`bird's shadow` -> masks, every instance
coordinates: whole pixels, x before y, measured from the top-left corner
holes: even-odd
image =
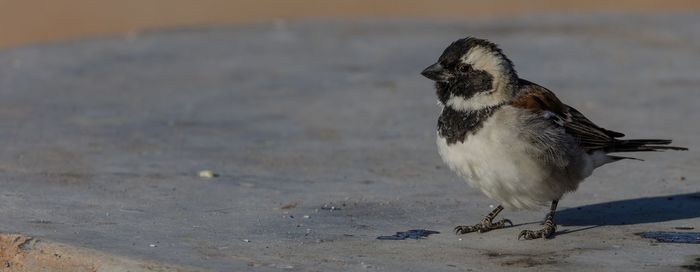
[[[592,226],[621,225],[662,222],[675,220],[696,218],[700,217],[700,192],[693,193],[630,199],[595,204],[565,209],[556,213],[556,223],[566,226]]]

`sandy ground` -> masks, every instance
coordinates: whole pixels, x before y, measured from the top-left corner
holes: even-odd
[[[28,236],[1,234],[0,239],[0,259],[2,263],[0,271],[14,272],[23,271],[62,271],[83,272],[106,271],[187,271],[198,269],[185,267],[167,266],[147,261],[136,261],[124,258],[112,256],[91,250],[54,242],[48,243]]]
[[[700,249],[697,244],[659,243],[634,233],[656,231],[698,233],[700,226],[699,80],[700,17],[692,14],[611,16],[538,16],[506,20],[461,22],[412,20],[281,23],[143,33],[123,38],[88,40],[2,50],[0,56],[0,174],[4,186],[0,196],[0,231],[25,235],[0,238],[0,263],[37,270],[42,267],[22,260],[23,237],[30,236],[50,246],[61,245],[76,249],[66,256],[89,254],[73,267],[110,271],[93,265],[89,253],[170,271],[186,265],[187,270],[246,271],[687,271],[697,265]],[[638,137],[669,137],[692,151],[639,154],[646,162],[626,161],[598,169],[576,192],[562,200],[557,218],[560,227],[554,240],[517,241],[519,230],[538,228],[544,211],[502,213],[517,226],[484,234],[457,236],[450,232],[455,225],[478,222],[494,203],[461,181],[441,164],[434,143],[436,118],[439,114],[431,84],[417,73],[436,59],[447,43],[469,34],[496,40],[516,64],[521,76],[549,87],[600,125]],[[379,240],[375,238],[413,229],[440,232],[418,240]],[[68,262],[55,261],[55,251],[38,249],[32,252],[55,262],[56,271]],[[197,173],[207,168],[221,175],[215,178],[200,178]]]
[[[668,0],[664,1],[634,0],[608,1],[600,0],[578,1],[539,0],[529,1],[505,0],[498,1],[484,0],[438,0],[434,1],[400,0],[377,1],[369,0],[336,0],[332,1],[306,0],[285,1],[281,0],[148,0],[74,0],[46,1],[2,0],[0,10],[0,47],[11,47],[32,43],[99,35],[121,35],[148,29],[194,25],[214,25],[289,20],[329,18],[407,18],[462,19],[489,18],[517,15],[556,13],[615,12],[634,12],[653,13],[673,11],[700,11],[700,1],[686,0]]]

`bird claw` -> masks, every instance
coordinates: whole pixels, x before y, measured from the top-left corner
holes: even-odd
[[[552,224],[549,224],[545,223],[545,227],[542,229],[537,231],[527,230],[522,230],[518,236],[518,241],[522,238],[525,240],[532,240],[541,238],[545,239],[549,239],[554,233],[556,229],[556,225]]]
[[[509,224],[509,227],[515,226],[514,225],[511,220],[507,219],[503,219],[499,221],[499,223],[504,225],[504,227],[506,223]]]
[[[461,225],[454,228],[455,233],[458,234],[464,234],[472,232],[479,230],[480,229],[476,226],[480,226],[478,223],[477,225],[471,226]]]
[[[494,223],[486,217],[485,219],[478,224],[471,226],[461,225],[454,228],[455,234],[464,234],[472,232],[477,232],[482,233],[497,229],[508,227],[513,227],[513,222],[507,219],[503,219],[499,221]]]
[[[518,240],[520,240],[522,238],[526,239],[524,240],[529,240],[536,239],[542,237],[542,235],[541,231],[537,231],[537,232],[530,230],[522,230],[518,236]]]

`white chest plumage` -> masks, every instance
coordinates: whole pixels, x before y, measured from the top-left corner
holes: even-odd
[[[505,107],[486,120],[481,128],[462,142],[448,144],[447,140],[438,134],[437,144],[439,153],[448,166],[466,180],[474,187],[478,188],[489,197],[510,208],[521,208],[530,209],[539,207],[553,200],[558,199],[566,192],[575,189],[582,178],[571,178],[567,168],[553,166],[538,158],[542,152],[521,136],[522,125],[518,123],[517,112],[509,107]],[[586,167],[584,162],[575,167]],[[580,155],[586,157],[584,153]]]

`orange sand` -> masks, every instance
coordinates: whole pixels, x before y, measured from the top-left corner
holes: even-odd
[[[501,1],[476,0],[472,1],[448,0],[425,1],[407,0],[372,1],[368,0],[224,0],[69,0],[54,1],[6,0],[0,2],[0,47],[18,46],[23,44],[96,35],[127,33],[147,29],[188,25],[203,25],[257,22],[279,19],[326,18],[405,17],[438,18],[480,18],[509,15],[555,12],[586,12],[607,11],[650,12],[700,10],[700,1],[688,0],[672,0],[660,1],[638,0],[605,1],[601,0],[575,1],[542,0],[526,1],[509,0]]]

